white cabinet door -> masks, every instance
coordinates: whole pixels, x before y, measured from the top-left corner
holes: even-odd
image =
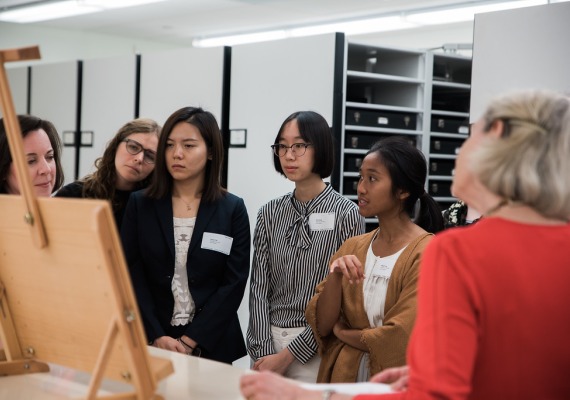
[[[79,177],[94,171],[94,161],[102,155],[107,144],[114,136],[120,127],[135,117],[136,55],[122,57],[88,60],[83,62],[82,96],[81,111],[81,128],[83,139],[83,143],[79,150],[80,154],[79,161]],[[92,146],[85,145],[92,138]]]
[[[6,68],[6,72],[9,86],[16,114],[27,114],[28,90],[28,67],[19,67],[15,68]],[[0,110],[0,118],[3,115],[2,110]]]
[[[31,91],[31,101],[30,114],[51,121],[62,137],[66,131],[72,134],[76,130],[77,116],[78,61],[67,62],[32,66]],[[72,182],[75,178],[76,152],[74,147],[68,147],[64,145],[62,155],[62,163],[66,183]]]
[[[222,94],[224,59],[224,48],[186,48],[145,54],[141,55],[140,111],[140,116],[154,119],[162,126],[168,116],[178,109],[187,106],[199,106],[212,113],[221,126]]]
[[[570,2],[563,2],[531,7],[487,13],[476,14],[474,24],[473,71],[470,107],[470,122],[474,123],[481,117],[490,101],[495,97],[515,91],[534,89],[544,89],[570,93],[570,75],[567,70],[570,60],[570,49],[566,42],[570,34]]]

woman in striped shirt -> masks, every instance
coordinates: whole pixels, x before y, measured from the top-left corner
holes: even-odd
[[[337,192],[322,180],[331,174],[334,162],[333,139],[327,122],[321,115],[310,111],[295,112],[283,122],[273,145],[275,170],[296,184],[295,190],[264,205],[259,211],[253,240],[254,250],[250,291],[250,318],[247,335],[248,352],[253,360],[253,369],[273,371],[293,379],[315,383],[320,360],[316,355],[317,344],[304,316],[306,304],[314,293],[315,286],[328,274],[328,260],[346,239],[364,232],[364,221],[354,203]]]

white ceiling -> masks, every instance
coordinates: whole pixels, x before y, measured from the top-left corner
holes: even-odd
[[[270,28],[297,26],[342,20],[357,17],[366,17],[408,10],[459,4],[481,3],[481,1],[451,0],[168,0],[162,2],[135,7],[119,9],[38,23],[34,25],[71,30],[78,30],[176,44],[187,45],[193,38],[232,33],[248,32]],[[0,0],[0,8],[34,2],[30,0]]]

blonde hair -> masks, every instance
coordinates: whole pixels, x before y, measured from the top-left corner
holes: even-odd
[[[568,220],[570,216],[570,97],[547,91],[530,91],[517,93],[496,99],[489,106],[483,117],[485,126],[483,131],[488,131],[496,120],[504,121],[504,128],[500,140],[491,140],[484,143],[473,155],[474,169],[480,180],[489,190],[504,198],[530,206],[543,215],[550,218],[558,218]]]

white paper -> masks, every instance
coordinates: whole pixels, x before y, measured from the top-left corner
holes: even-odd
[[[233,238],[223,235],[209,232],[205,232],[203,236],[201,247],[204,249],[207,249],[219,252],[224,254],[229,255],[232,246]]]
[[[348,383],[326,384],[308,384],[304,383],[300,385],[307,390],[318,390],[322,391],[328,389],[333,390],[338,393],[353,395],[362,394],[378,394],[395,393],[388,384],[364,382],[360,383]]]
[[[335,220],[335,212],[331,213],[314,213],[309,216],[309,226],[312,231],[334,230]]]

